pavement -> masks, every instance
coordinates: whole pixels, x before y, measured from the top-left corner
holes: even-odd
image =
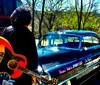
[[[100,85],[100,70],[98,73],[93,76],[87,81],[83,84],[81,85]]]

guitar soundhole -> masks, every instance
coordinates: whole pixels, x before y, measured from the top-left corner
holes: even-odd
[[[16,60],[10,60],[8,63],[8,67],[13,70],[14,69],[18,66],[16,65],[18,65]]]

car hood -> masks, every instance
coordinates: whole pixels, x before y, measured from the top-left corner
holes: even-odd
[[[37,49],[39,60],[40,65],[41,64],[45,64],[58,61],[63,62],[67,61],[68,60],[72,60],[70,59],[75,57],[73,56],[78,56],[75,54],[79,52],[77,52],[78,50],[70,48],[60,47],[55,47],[57,46],[53,47],[49,47],[39,48]],[[74,57],[71,57],[72,56]]]

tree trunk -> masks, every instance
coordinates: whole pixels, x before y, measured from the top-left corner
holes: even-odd
[[[43,0],[42,7],[42,12],[40,21],[39,26],[39,39],[42,37],[41,28],[44,15],[44,10],[45,0]]]

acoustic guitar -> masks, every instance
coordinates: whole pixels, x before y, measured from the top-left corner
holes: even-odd
[[[9,41],[3,37],[0,36],[0,64],[4,61],[5,61],[7,69],[11,70],[9,71],[7,71],[7,72],[11,78],[17,78],[21,76],[23,72],[24,73],[28,75],[33,76],[40,80],[44,83],[52,85],[57,85],[58,80],[55,78],[50,79],[46,77],[43,76],[45,75],[40,75],[26,68],[27,64],[27,60],[25,56],[20,54],[16,54],[13,49]],[[5,53],[5,48],[7,52],[6,53],[7,57],[9,57],[7,60],[4,55]],[[6,70],[2,71],[5,72],[6,72]]]

